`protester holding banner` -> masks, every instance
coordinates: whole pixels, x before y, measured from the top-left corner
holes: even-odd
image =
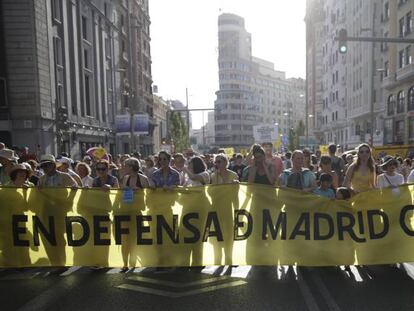
[[[62,157],[57,160],[57,169],[62,172],[68,173],[77,183],[79,187],[82,187],[82,181],[79,175],[71,169],[71,164],[74,161],[67,157]]]
[[[243,170],[247,167],[244,163],[243,165],[243,158],[242,154],[238,153],[237,155],[236,153],[235,159],[233,163],[230,167],[229,169],[235,172],[238,176],[240,181],[242,180],[242,176]]]
[[[182,153],[177,153],[173,155],[173,167],[180,175],[180,185],[183,185],[185,181],[185,174],[184,170],[183,170],[186,163],[186,161]]]
[[[218,154],[215,158],[214,165],[215,163],[216,168],[215,172],[211,174],[211,183],[214,184],[226,184],[235,183],[239,181],[237,173],[233,171],[228,169],[228,159],[226,155],[222,154]]]
[[[307,192],[312,192],[316,187],[316,177],[314,173],[307,168],[304,168],[304,156],[303,152],[299,150],[295,150],[292,154],[292,168],[286,170],[280,175],[279,179],[281,187],[295,188],[293,189],[301,190]]]
[[[167,151],[160,151],[158,155],[158,160],[160,164],[160,168],[153,173],[152,178],[153,183],[154,187],[167,189],[176,186],[180,186],[180,177],[178,172],[170,166],[171,156]]]
[[[272,185],[274,185],[275,181],[275,174],[272,167],[266,163],[266,159],[265,152],[261,146],[257,144],[254,144],[251,149],[250,155],[252,155],[253,159],[252,164],[247,167],[243,170],[243,176],[242,180],[245,182]]]
[[[365,143],[358,146],[357,160],[352,163],[349,167],[347,171],[344,183],[344,186],[350,189],[355,193],[367,191],[375,188],[376,184],[376,178],[375,165],[374,160],[371,153],[371,149],[369,145]]]
[[[267,143],[262,143],[262,146],[265,152],[266,158],[266,162],[272,166],[273,166],[274,178],[274,180],[277,180],[284,168],[283,163],[280,157],[273,155],[273,144],[270,142],[265,142]]]
[[[0,184],[5,184],[11,181],[9,176],[11,169],[15,163],[16,165],[17,163],[18,157],[16,157],[13,150],[9,149],[1,149],[0,152],[0,165],[1,163],[0,172]]]
[[[149,182],[147,177],[139,172],[141,168],[139,160],[135,158],[128,158],[124,163],[126,171],[126,175],[124,177],[122,181],[122,188],[129,188],[134,190],[139,189],[148,188],[149,186]]]
[[[81,179],[82,185],[84,187],[91,188],[93,184],[93,180],[95,180],[90,176],[91,172],[91,169],[88,164],[87,164],[83,162],[79,162],[76,166],[75,170]]]
[[[394,158],[390,156],[385,156],[384,159],[383,163],[380,167],[385,171],[384,173],[379,175],[377,179],[377,187],[382,189],[388,187],[395,188],[400,185],[404,184],[404,176],[396,172],[396,170],[398,166],[398,161]]]
[[[184,186],[202,186],[206,185],[210,183],[210,176],[208,172],[207,171],[207,167],[203,160],[200,157],[196,156],[191,158],[189,162],[188,167],[184,167],[183,171],[185,172],[188,178],[184,181]]]
[[[334,191],[338,188],[339,184],[337,172],[333,170],[332,171],[331,162],[332,161],[330,156],[324,155],[325,156],[321,156],[320,162],[319,167],[320,165],[320,169],[317,175],[317,180],[321,181],[320,180],[320,176],[325,173],[326,174],[330,175],[332,178],[332,182],[331,186]]]
[[[34,184],[29,181],[30,176],[32,171],[30,165],[27,163],[23,163],[19,164],[15,164],[11,169],[9,175],[11,180],[5,186],[24,187],[22,188],[34,187]]]
[[[77,187],[78,185],[76,181],[68,174],[64,172],[57,171],[56,161],[54,156],[50,154],[46,154],[41,156],[40,165],[41,169],[43,170],[45,174],[39,178],[38,187]]]
[[[102,190],[107,191],[109,191],[111,187],[112,188],[119,188],[119,183],[117,178],[109,174],[109,162],[106,160],[99,160],[96,164],[96,170],[97,176],[98,177],[94,178],[92,187],[97,188],[102,188]]]

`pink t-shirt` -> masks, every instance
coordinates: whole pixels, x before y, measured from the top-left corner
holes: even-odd
[[[269,158],[266,159],[266,163],[273,166],[273,169],[275,173],[275,177],[278,178],[283,171],[284,167],[283,168],[283,163],[280,157],[276,156],[271,156],[273,157],[269,159]]]

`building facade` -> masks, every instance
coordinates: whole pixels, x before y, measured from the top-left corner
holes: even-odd
[[[160,97],[154,94],[153,107],[153,112],[156,125],[153,132],[153,137],[154,153],[157,153],[162,150],[161,145],[167,142],[166,139],[168,137],[167,128],[167,119],[170,109],[170,108],[166,101]]]
[[[232,14],[221,14],[218,21],[219,54],[218,58],[219,72],[219,89],[216,93],[217,97],[215,104],[215,145],[223,147],[231,146],[238,150],[247,148],[254,143],[253,126],[260,124],[277,125],[282,135],[287,135],[290,127],[295,127],[299,121],[304,119],[304,100],[305,85],[303,79],[295,81],[286,79],[285,73],[274,69],[274,63],[252,56],[251,34],[246,31],[243,17]],[[294,90],[299,84],[300,91]],[[300,85],[299,81],[303,81],[303,85]],[[301,105],[301,109],[294,109]]]
[[[0,67],[0,78],[4,95],[0,103],[0,139],[11,145],[26,146],[41,153],[53,153],[66,152],[79,159],[89,147],[101,145],[112,153],[132,151],[131,140],[116,136],[115,129],[116,115],[128,113],[151,112],[152,103],[151,82],[151,71],[148,67],[149,47],[145,50],[143,42],[149,42],[149,26],[148,1],[111,1],[69,0],[7,1],[0,2],[2,40],[0,44],[0,50],[3,55]],[[142,144],[137,140],[137,146]]]
[[[414,144],[414,73],[413,50],[412,44],[404,43],[393,44],[389,43],[380,45],[382,56],[382,86],[384,89],[385,109],[384,116],[384,144]],[[413,39],[413,23],[414,1],[410,0],[388,1],[381,1],[380,12],[380,16],[382,36],[387,37]]]
[[[320,144],[326,144],[332,142],[343,145],[348,149],[352,148],[365,141],[373,145],[394,144],[409,144],[414,142],[414,78],[411,44],[406,43],[364,42],[347,42],[347,52],[343,54],[338,53],[338,42],[334,40],[341,28],[346,29],[349,37],[378,37],[402,39],[413,39],[412,20],[412,13],[414,9],[414,0],[375,0],[363,1],[309,0],[307,4],[307,32],[321,33],[316,43],[323,48],[321,57],[315,52],[311,58],[312,42],[307,43],[308,59],[307,63],[308,81],[308,106],[312,107],[314,98],[318,101],[316,93],[320,84],[322,92],[321,100],[322,105],[314,110],[318,116],[315,121],[314,134],[320,138]],[[322,59],[322,75],[317,71],[310,70]],[[311,18],[317,11],[319,19]],[[312,89],[313,84],[317,87]]]

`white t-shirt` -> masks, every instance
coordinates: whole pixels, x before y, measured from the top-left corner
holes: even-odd
[[[390,176],[385,173],[384,173],[380,175],[379,174],[377,181],[377,187],[380,188],[384,188],[394,186],[398,186],[404,184],[404,176],[396,172],[394,176]]]
[[[206,171],[204,171],[198,174],[197,175],[201,176],[203,179],[203,183],[199,181],[193,180],[189,178],[186,179],[184,183],[184,186],[201,186],[206,185],[210,183],[210,176],[208,172]]]
[[[93,178],[90,176],[89,175],[85,176],[85,177],[81,179],[82,183],[83,188],[84,187],[88,187],[92,188],[93,186]]]

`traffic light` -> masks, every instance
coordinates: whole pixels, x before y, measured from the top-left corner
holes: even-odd
[[[339,30],[338,43],[338,47],[339,51],[341,54],[345,54],[347,51],[347,30],[345,29],[341,29]]]

